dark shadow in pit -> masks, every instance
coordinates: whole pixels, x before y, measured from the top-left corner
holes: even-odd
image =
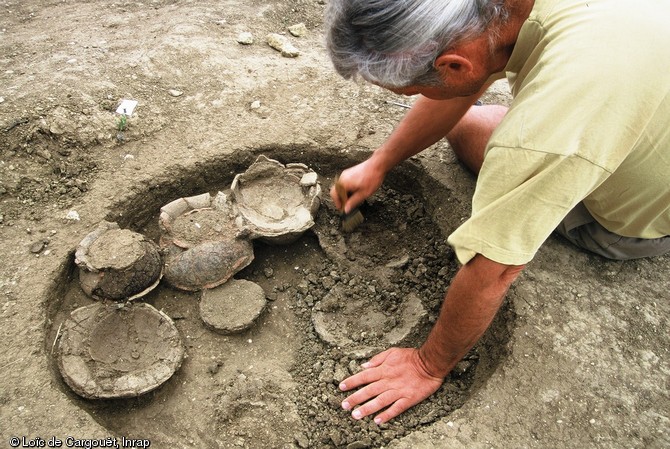
[[[368,420],[354,421],[338,405],[344,397],[336,388],[338,381],[354,372],[365,358],[321,341],[312,324],[312,311],[336,284],[344,286],[351,297],[396,305],[410,293],[420,297],[426,312],[420,324],[400,342],[401,346],[417,346],[425,338],[439,311],[442,296],[458,266],[451,250],[446,244],[446,237],[468,213],[467,201],[449,201],[458,211],[444,211],[452,192],[429,175],[418,160],[407,161],[390,174],[383,188],[361,208],[367,220],[352,234],[342,235],[335,231],[340,221],[327,194],[335,173],[366,158],[365,152],[344,153],[337,149],[319,150],[307,147],[276,147],[237,151],[231,155],[174,170],[154,180],[150,187],[131,186],[123,199],[111,206],[105,219],[158,240],[157,220],[159,208],[176,198],[228,189],[235,174],[244,171],[261,153],[281,162],[303,162],[319,174],[325,195],[315,228],[289,246],[273,246],[254,242],[255,261],[235,277],[254,281],[263,287],[270,302],[268,309],[253,328],[233,337],[214,334],[203,327],[197,312],[198,294],[178,291],[162,284],[142,300],[168,313],[182,333],[188,356],[179,371],[161,387],[136,399],[91,401],[78,397],[64,384],[55,362],[57,329],[73,309],[93,303],[79,288],[72,252],[64,263],[49,298],[45,347],[56,383],[71,400],[117,436],[149,439],[161,447],[186,442],[196,447],[280,447],[297,443],[300,447],[337,447],[355,443],[376,447],[384,445],[457,410],[488,378],[506,356],[515,318],[513,306],[508,300],[481,341],[450,376],[438,393],[381,429]],[[342,244],[347,248],[346,254],[337,253]],[[368,344],[369,334],[359,338]]]

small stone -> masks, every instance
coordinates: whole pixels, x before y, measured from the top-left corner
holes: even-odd
[[[246,45],[252,45],[254,41],[254,39],[252,33],[248,32],[243,32],[238,35],[236,40],[239,44]]]
[[[4,97],[0,97],[0,104],[4,102],[5,101]]]
[[[66,220],[73,221],[80,221],[80,217],[77,211],[73,210],[71,210],[67,212],[66,217],[65,215]]]
[[[342,364],[337,364],[339,365],[336,365],[333,377],[334,381],[338,383],[349,377],[349,373],[346,367],[341,365]]]
[[[329,436],[331,440],[337,448],[341,446],[343,441],[341,432],[335,429],[334,429],[330,431]]]
[[[316,185],[318,177],[317,173],[313,172],[308,172],[303,175],[300,181],[300,185],[304,187],[310,187],[314,185]]]
[[[467,360],[462,360],[456,365],[452,371],[452,373],[455,377],[459,377],[465,374],[471,368],[473,364],[471,361]]]
[[[40,253],[45,247],[46,246],[45,242],[41,240],[32,244],[30,247],[30,252],[36,254]]]
[[[302,37],[306,35],[307,33],[307,29],[304,23],[299,23],[288,27],[289,32],[294,36],[297,37]]]
[[[329,384],[333,382],[334,380],[334,372],[333,370],[326,367],[320,373],[318,378],[321,382]]]
[[[409,263],[409,257],[406,255],[402,257],[391,261],[386,264],[386,267],[391,268],[401,268],[405,266]]]
[[[276,33],[269,33],[266,38],[268,44],[277,51],[281,52],[282,56],[287,57],[293,58],[299,56],[300,51],[291,44],[286,37]]]
[[[346,446],[347,449],[365,449],[370,447],[371,443],[372,442],[367,439],[362,440],[356,441],[351,443]]]
[[[208,367],[208,372],[212,375],[216,374],[218,373],[220,368],[220,364],[216,362],[212,362]]]
[[[297,444],[300,448],[305,449],[309,447],[309,440],[306,435],[302,433],[299,433],[295,435],[295,440]]]
[[[321,284],[322,282],[323,287],[329,290],[333,288],[335,284],[335,281],[330,277],[325,277],[321,279]]]
[[[179,97],[183,95],[183,92],[175,89],[170,89],[169,92],[170,95],[174,97]]]
[[[261,106],[261,102],[258,100],[254,100],[250,105],[250,109],[259,109]]]
[[[263,269],[264,274],[266,278],[271,278],[274,274],[273,268],[267,267]]]

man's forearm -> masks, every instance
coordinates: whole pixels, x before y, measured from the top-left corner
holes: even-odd
[[[449,100],[434,100],[420,96],[384,144],[376,150],[372,157],[381,166],[383,171],[387,172],[402,161],[418,153],[439,141],[450,131],[479,97],[481,93],[468,97],[459,97]]]
[[[478,255],[461,268],[455,277],[447,293],[438,319],[427,339],[420,349],[419,354],[426,370],[432,375],[438,377],[445,377],[479,339],[488,327],[496,314],[510,285],[522,270],[524,266],[509,266],[500,264]]]

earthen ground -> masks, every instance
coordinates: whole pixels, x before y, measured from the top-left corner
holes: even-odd
[[[0,319],[4,348],[0,356],[0,445],[8,448],[11,438],[150,438],[153,447],[237,447],[542,448],[661,448],[670,446],[669,343],[670,257],[615,263],[579,251],[552,235],[509,292],[504,308],[482,342],[435,396],[387,427],[378,428],[368,420],[354,423],[338,405],[344,396],[335,389],[336,378],[354,370],[360,361],[326,345],[314,334],[309,312],[331,284],[353,281],[355,293],[393,302],[393,294],[420,291],[429,313],[425,324],[406,344],[416,344],[425,332],[456,267],[443,238],[467,217],[475,181],[441,143],[412,159],[372,203],[357,237],[349,236],[344,248],[354,248],[353,258],[337,250],[338,241],[324,251],[318,239],[334,239],[328,228],[336,214],[324,204],[320,234],[310,234],[291,247],[257,246],[257,260],[240,274],[262,285],[274,302],[256,326],[238,337],[216,336],[199,324],[193,295],[161,286],[148,301],[170,313],[186,342],[189,357],[177,374],[153,395],[123,402],[92,403],[77,397],[65,386],[53,364],[55,329],[72,307],[90,302],[76,286],[73,259],[75,246],[101,220],[117,221],[123,227],[156,236],[159,207],[175,199],[225,187],[261,153],[284,162],[306,162],[329,183],[337,171],[367,156],[391,131],[411,101],[366,84],[341,80],[332,70],[323,46],[323,2],[312,0],[224,2],[158,0],[143,2],[6,0],[0,7],[0,227],[3,262],[0,266]],[[302,53],[296,58],[283,57],[263,41],[268,33],[285,33],[289,26],[304,22],[309,34],[290,40]],[[385,289],[371,273],[408,255],[408,266],[393,269]],[[124,126],[114,112],[121,99],[136,99],[139,106]],[[505,102],[509,99],[504,87],[496,85],[484,102]],[[256,38],[252,45],[237,44],[236,37],[247,30]],[[392,227],[381,213],[393,215]],[[427,226],[421,234],[411,226]]]

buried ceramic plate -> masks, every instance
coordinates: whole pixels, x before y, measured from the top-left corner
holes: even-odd
[[[213,289],[203,290],[199,305],[200,316],[206,326],[217,333],[226,334],[238,333],[251,327],[265,309],[267,301],[264,291],[258,284],[247,280],[230,279],[227,283]]]
[[[177,199],[161,208],[159,223],[161,231],[160,246],[166,250],[164,274],[165,280],[177,288],[189,291],[196,291],[207,288],[213,288],[225,282],[236,273],[251,263],[254,257],[252,243],[246,238],[248,233],[242,226],[241,222],[228,203],[227,196],[220,191],[214,198],[208,193],[196,196]]]
[[[97,303],[74,310],[61,327],[58,356],[58,365],[64,380],[73,391],[83,397],[93,399],[135,397],[152,390],[164,383],[178,370],[184,357],[184,347],[179,333],[171,319],[162,312],[145,303],[107,304]]]
[[[318,176],[304,164],[292,163],[286,165],[262,155],[243,173],[236,175],[231,186],[234,203],[244,221],[244,225],[251,233],[251,238],[259,238],[269,243],[278,244],[289,244],[299,238],[303,233],[314,225],[314,217],[320,205],[321,187],[317,180]]]
[[[103,221],[80,242],[75,253],[75,262],[79,268],[80,285],[86,294],[96,299],[129,300],[143,296],[157,286],[162,274],[163,263],[158,245],[141,234],[128,230],[119,228],[118,224],[110,222]]]
[[[426,312],[419,298],[415,295],[410,293],[392,311],[383,309],[391,304],[385,304],[377,298],[365,297],[361,298],[350,294],[341,286],[336,286],[315,306],[312,312],[312,320],[315,330],[321,339],[330,344],[341,348],[345,353],[358,357],[367,357],[391,346],[399,344],[416,330],[426,316]]]

